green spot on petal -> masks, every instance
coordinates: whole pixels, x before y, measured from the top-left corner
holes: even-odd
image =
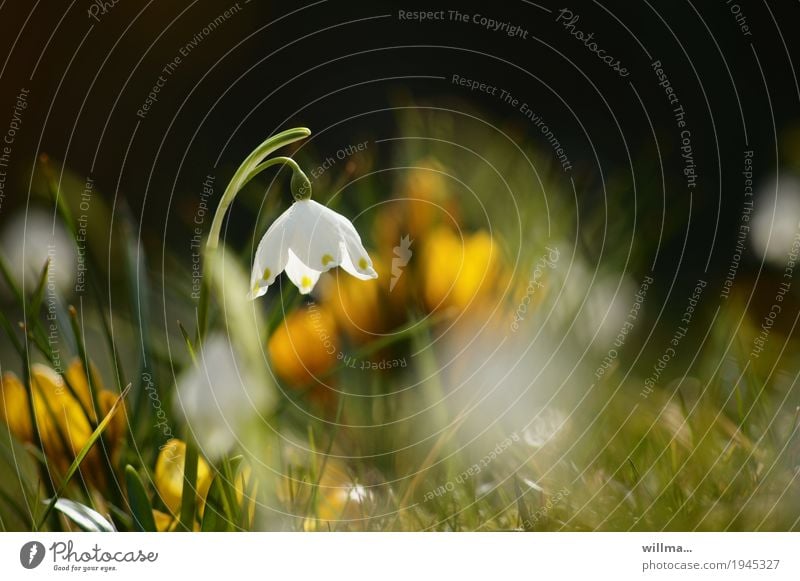
[[[327,266],[329,263],[333,261],[333,257],[329,254],[325,254],[324,256],[323,254],[321,261],[323,266]]]
[[[359,268],[363,270],[367,269],[368,265],[367,259],[363,257],[359,260],[358,264]]]
[[[301,279],[301,285],[304,289],[311,286],[311,279],[307,276],[303,276]]]
[[[266,281],[270,279],[271,275],[271,271],[269,268],[265,268],[264,273],[263,271],[263,276],[262,278]]]

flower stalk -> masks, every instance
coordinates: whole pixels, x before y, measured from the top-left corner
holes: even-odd
[[[287,157],[279,157],[264,161],[273,152],[285,146],[310,136],[311,130],[301,127],[287,130],[267,139],[245,159],[234,174],[224,192],[212,222],[204,253],[204,265],[208,264],[210,255],[216,251],[219,245],[220,232],[228,209],[239,192],[250,180],[262,171],[274,165],[288,165],[293,171],[291,184],[293,196],[297,199],[307,199],[311,194],[311,182],[295,161]],[[196,341],[197,347],[205,335],[208,317],[210,284],[205,276],[201,285],[198,307],[198,323]]]
[[[223,221],[229,207],[242,187],[263,170],[273,165],[282,164],[290,165],[297,176],[299,172],[300,180],[308,189],[308,193],[310,197],[311,187],[310,182],[294,160],[284,157],[275,158],[264,162],[265,158],[278,149],[309,136],[312,132],[307,128],[293,128],[285,131],[266,140],[245,159],[237,170],[226,188],[214,217],[206,244],[206,251],[212,251],[218,247],[220,233]],[[292,179],[293,191],[295,183],[295,175]]]

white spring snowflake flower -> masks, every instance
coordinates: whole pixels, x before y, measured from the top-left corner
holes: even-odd
[[[358,279],[365,280],[377,278],[377,274],[356,230],[350,220],[330,209],[310,199],[303,199],[294,202],[291,207],[275,220],[259,243],[256,253],[251,277],[249,298],[254,299],[263,295],[281,272],[285,270],[288,277],[302,294],[308,294],[313,289],[322,273],[338,266]]]
[[[205,456],[215,459],[227,453],[234,445],[245,437],[249,422],[257,418],[267,399],[266,391],[259,388],[262,384],[225,335],[213,333],[204,343],[198,356],[197,365],[189,368],[177,380],[177,397],[174,403],[175,412],[191,426],[200,447]]]

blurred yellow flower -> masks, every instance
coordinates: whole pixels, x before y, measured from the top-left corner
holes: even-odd
[[[93,364],[89,364],[92,381],[98,396],[98,402],[100,409],[100,415],[96,414],[92,401],[90,388],[82,361],[75,358],[68,367],[65,374],[68,383],[74,390],[83,408],[94,423],[101,421],[110,410],[117,398],[116,394],[105,388]],[[120,409],[112,418],[107,427],[105,432],[107,440],[112,443],[114,451],[117,451],[126,429],[126,420],[124,412]]]
[[[412,239],[422,238],[439,224],[453,224],[458,222],[458,207],[451,195],[450,185],[453,181],[448,176],[448,171],[441,163],[432,159],[425,159],[417,162],[416,167],[408,172],[405,178],[401,195],[405,200],[403,216],[407,231],[402,234],[410,235]]]
[[[472,234],[463,233],[463,238],[448,228],[441,227],[437,229],[425,239],[421,252],[421,274],[424,298],[427,307],[432,311],[445,307],[453,307],[462,310],[473,304],[479,304],[490,298],[492,292],[502,288],[504,270],[499,247],[488,233],[482,230]]]
[[[414,167],[408,171],[393,199],[380,206],[375,218],[372,230],[374,239],[382,256],[393,257],[397,254],[393,250],[406,238],[413,241],[412,252],[434,230],[441,225],[454,226],[459,223],[459,208],[449,188],[446,171],[440,163],[432,159],[424,159],[417,162]]]
[[[162,448],[157,459],[154,477],[157,492],[169,512],[153,509],[153,515],[158,532],[173,531],[178,527],[181,508],[186,449],[186,443],[178,439],[171,439]],[[244,466],[238,473],[234,480],[234,489],[238,504],[247,510],[247,522],[252,523],[254,518],[258,485],[251,481],[252,472],[249,466]],[[197,480],[197,500],[198,514],[202,519],[209,490],[215,475],[203,457],[198,457]],[[200,523],[195,523],[194,530],[200,530]],[[245,499],[245,491],[249,495]]]
[[[24,442],[33,442],[33,433],[27,394],[23,385],[13,373],[6,372],[0,380],[0,406],[2,413],[0,417],[6,424],[12,433],[20,440]]]
[[[158,532],[169,532],[174,531],[177,527],[179,520],[171,515],[160,510],[154,509],[153,512],[154,521]]]
[[[274,371],[282,379],[291,385],[298,387],[308,384],[331,368],[336,362],[339,353],[336,320],[325,305],[313,305],[309,307],[302,307],[287,315],[284,320],[275,330],[268,342],[268,350]]]
[[[98,394],[99,414],[94,411],[88,382],[81,361],[76,359],[70,365],[65,375],[69,386],[59,374],[45,365],[35,364],[31,367],[31,381],[34,413],[43,451],[47,459],[63,475],[78,453],[87,442],[93,431],[93,426],[108,413],[116,400],[117,396],[104,388],[93,371],[94,384]],[[28,391],[13,373],[7,372],[0,383],[0,415],[14,435],[23,442],[34,443],[34,435]],[[124,434],[125,416],[120,409],[109,423],[104,436],[113,457],[119,449],[119,445]],[[102,484],[104,477],[101,466],[104,461],[99,447],[94,447],[84,461],[85,476],[95,484]]]
[[[186,451],[186,443],[178,439],[170,439],[160,450],[155,469],[154,478],[156,489],[161,499],[172,515],[176,517],[180,514],[183,488]],[[213,476],[211,469],[207,463],[202,457],[198,457],[197,477],[196,481],[199,513],[201,514]]]
[[[335,319],[338,328],[341,328],[352,342],[361,344],[373,339],[375,335],[388,332],[402,321],[399,317],[404,314],[403,304],[394,309],[395,299],[401,299],[405,290],[405,285],[401,288],[397,285],[393,294],[389,293],[390,275],[384,264],[376,258],[373,266],[380,276],[376,279],[362,282],[351,277],[334,275],[325,280],[321,288],[321,299]]]

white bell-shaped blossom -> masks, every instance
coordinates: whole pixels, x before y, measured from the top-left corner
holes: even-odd
[[[362,280],[372,279],[378,277],[370,258],[363,246],[358,232],[347,218],[312,200],[306,199],[297,201],[270,226],[257,247],[251,278],[249,298],[253,299],[263,295],[281,272],[285,270],[288,277],[298,288],[302,294],[308,294],[313,289],[322,273],[339,265],[348,273]]]

